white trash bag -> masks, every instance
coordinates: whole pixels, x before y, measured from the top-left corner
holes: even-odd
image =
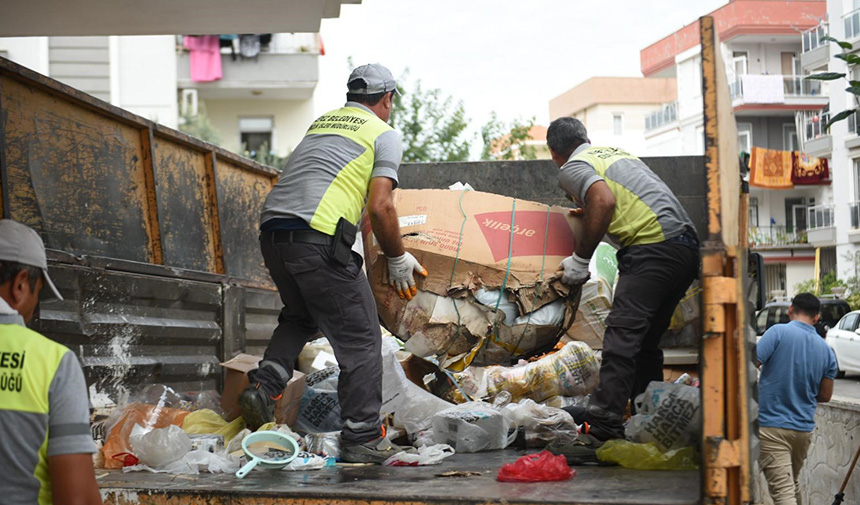
[[[458,452],[468,453],[489,450],[504,449],[516,439],[516,424],[486,402],[470,402],[455,406],[437,413],[432,417],[433,438],[436,443],[451,445]]]
[[[700,389],[681,384],[653,381],[647,386],[646,391],[635,399],[637,414],[628,421],[625,429],[627,439],[639,443],[654,442],[663,452],[689,446],[695,446],[699,441],[702,428],[700,411],[701,405]]]

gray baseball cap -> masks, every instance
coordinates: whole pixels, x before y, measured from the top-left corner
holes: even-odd
[[[45,283],[59,300],[63,299],[48,274],[46,253],[42,239],[35,230],[21,223],[8,219],[1,219],[0,224],[0,262],[5,261],[14,262],[39,268],[42,272]]]
[[[348,85],[354,81],[361,79],[366,83],[366,88],[350,89],[348,93],[370,95],[392,91],[397,91],[396,82],[391,72],[385,67],[377,63],[363,65],[356,68],[350,75],[347,82]]]

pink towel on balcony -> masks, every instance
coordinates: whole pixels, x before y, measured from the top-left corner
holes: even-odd
[[[205,36],[184,36],[184,47],[190,51],[190,69],[191,79],[196,82],[209,82],[221,79],[222,75],[219,35],[207,35]]]
[[[749,182],[751,186],[773,189],[788,189],[793,188],[792,179],[792,153],[789,151],[779,151],[753,147],[751,153],[749,165],[750,173]]]

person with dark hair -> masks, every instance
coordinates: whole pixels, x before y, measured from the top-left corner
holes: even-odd
[[[820,300],[810,293],[800,293],[793,298],[788,311],[790,322],[775,325],[767,330],[757,344],[757,360],[761,370],[759,382],[759,414],[761,449],[759,462],[765,476],[774,505],[801,505],[801,496],[797,480],[806,457],[815,423],[814,416],[818,404],[831,400],[837,365],[833,351],[818,335],[814,326],[820,316]]]
[[[47,261],[43,243],[36,231],[20,223],[4,218],[0,222],[0,367],[3,373],[0,382],[0,443],[0,461],[4,462],[3,478],[0,482],[0,501],[6,504],[30,504],[49,505],[53,503],[102,504],[94,473],[92,459],[95,448],[89,423],[89,403],[84,376],[76,356],[67,348],[27,328],[34,315],[42,288],[48,286],[50,294],[62,300],[47,271]]]
[[[582,222],[582,233],[571,256],[560,264],[562,282],[575,288],[589,279],[589,259],[604,236],[621,248],[617,253],[619,278],[604,336],[599,386],[585,408],[572,408],[571,412],[579,425],[584,423],[584,434],[575,444],[549,448],[565,454],[571,463],[596,461],[594,452],[608,439],[624,438],[623,416],[629,400],[642,393],[650,382],[663,380],[663,353],[659,347],[660,339],[668,327],[675,308],[699,272],[699,242],[693,223],[673,193],[659,177],[641,160],[619,148],[591,146],[584,124],[575,118],[563,117],[553,121],[547,131],[547,142],[553,161],[560,167],[559,184],[568,196],[579,208],[574,212]]]
[[[341,458],[349,462],[381,462],[402,449],[388,442],[380,417],[382,394],[381,334],[375,301],[363,269],[361,256],[351,250],[361,215],[366,210],[374,236],[387,256],[389,282],[400,297],[410,299],[417,293],[414,275],[428,275],[415,258],[404,250],[392,193],[397,184],[402,151],[400,136],[389,124],[396,84],[391,72],[380,64],[370,64],[356,68],[348,78],[347,104],[316,119],[289,159],[280,178],[267,197],[262,209],[260,243],[264,261],[285,305],[259,368],[249,373],[250,386],[238,399],[247,425],[253,429],[273,420],[273,407],[293,373],[294,363],[306,342],[321,330],[333,347],[339,367],[338,396],[343,422]]]

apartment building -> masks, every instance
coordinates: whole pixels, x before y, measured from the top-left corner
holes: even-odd
[[[739,151],[748,153],[755,147],[780,151],[802,151],[806,137],[806,125],[817,125],[829,102],[829,87],[827,83],[805,80],[804,75],[814,70],[806,53],[819,46],[821,21],[826,17],[827,4],[824,0],[812,1],[733,0],[709,14],[715,18],[737,123]],[[769,291],[781,290],[791,295],[796,284],[814,278],[817,260],[821,272],[835,268],[837,254],[835,236],[831,231],[833,220],[834,185],[827,181],[814,185],[795,185],[789,189],[750,187],[750,247],[765,258]],[[677,79],[677,99],[662,105],[654,114],[661,119],[647,123],[644,136],[645,153],[650,156],[677,155],[699,155],[704,153],[701,71],[698,23],[690,24],[643,49],[640,54],[642,74],[648,79]],[[814,154],[825,156],[820,150]]]
[[[182,36],[166,35],[144,36],[36,37],[0,38],[0,55],[117,106],[172,128],[179,128],[182,116],[192,116],[204,111],[223,148],[239,153],[254,152],[265,146],[277,156],[287,156],[303,136],[307,125],[314,117],[312,97],[319,77],[320,40],[316,33],[276,33],[266,37],[254,56],[244,56],[229,44],[219,49],[221,72],[220,79],[202,81],[192,77],[191,52],[185,48]]]
[[[645,156],[646,147],[644,134],[648,125],[662,120],[665,111],[667,121],[671,114],[670,105],[663,108],[658,112],[654,112],[665,103],[674,103],[677,97],[675,78],[653,79],[622,77],[593,77],[574,87],[550,101],[550,120],[562,117],[575,117],[585,124],[593,144],[621,147],[634,154]]]

